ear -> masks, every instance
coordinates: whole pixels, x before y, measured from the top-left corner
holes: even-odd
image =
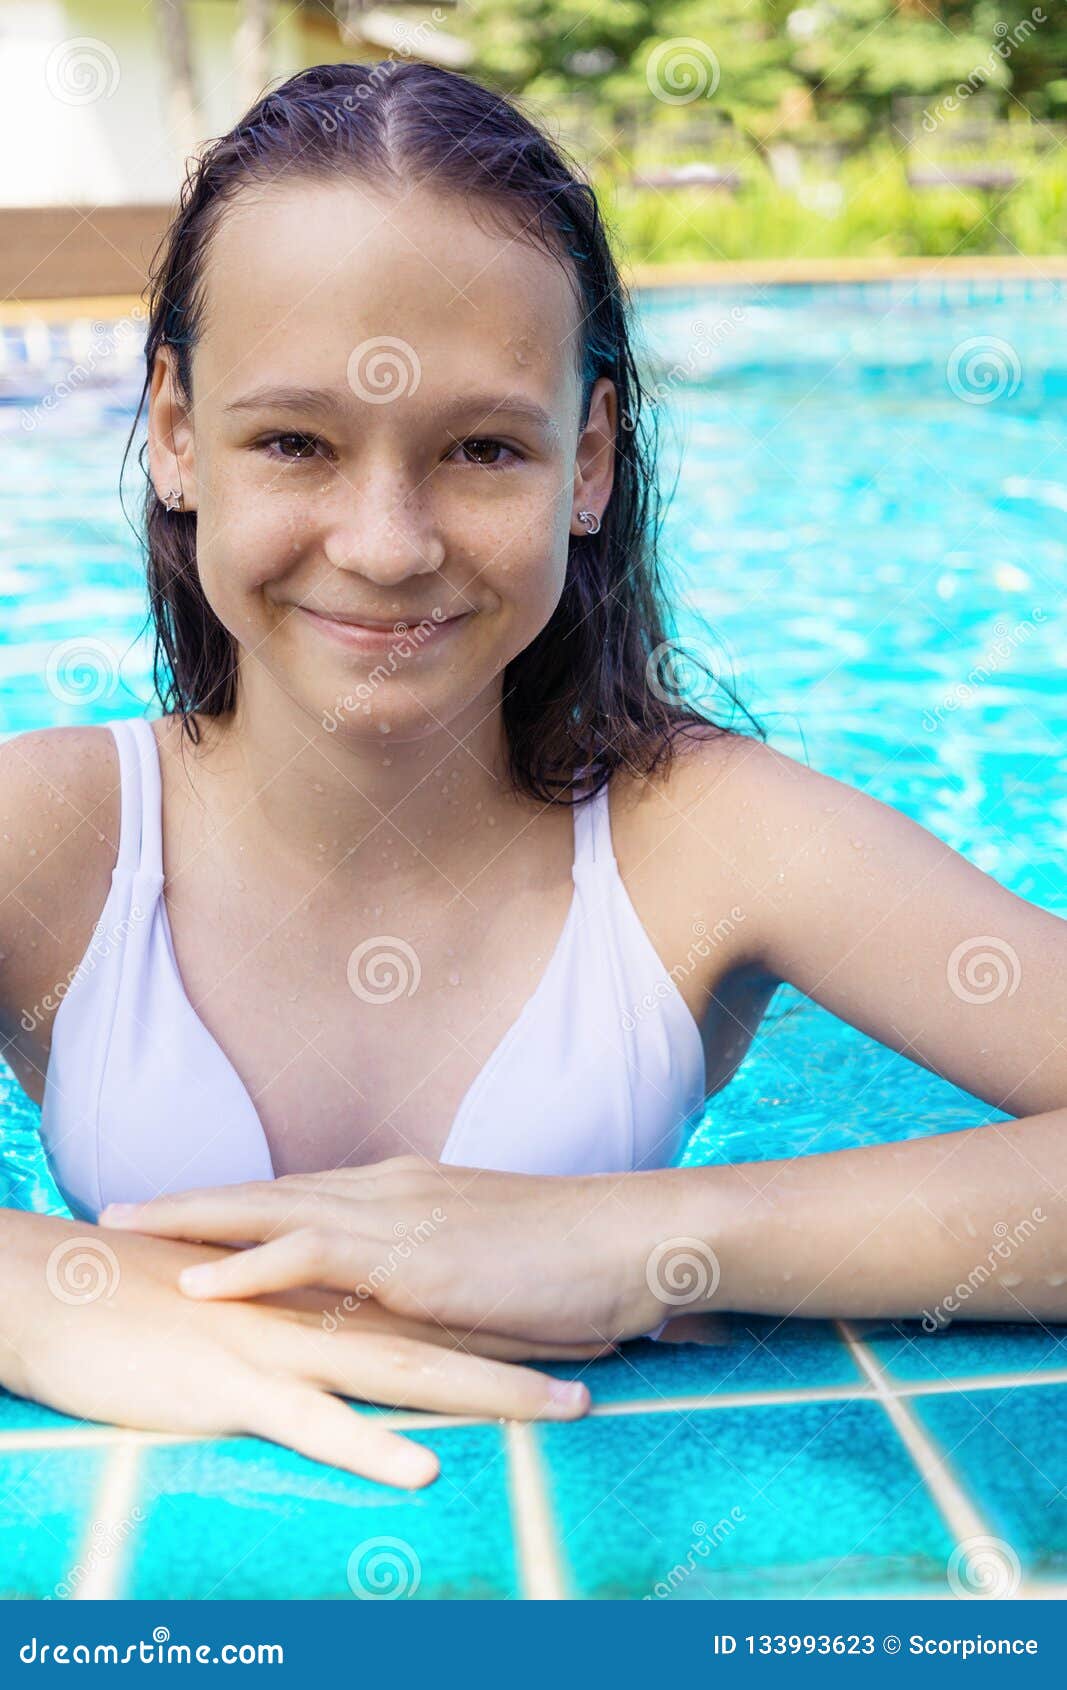
[[[197,509],[194,441],[190,410],[182,398],[177,376],[177,363],[173,348],[164,343],[156,352],[149,389],[148,437],[150,475],[158,496],[163,500],[172,488],[183,493],[183,511]]]
[[[586,526],[577,520],[578,510],[591,510],[601,519],[612,491],[615,463],[615,443],[617,420],[617,396],[614,384],[607,376],[596,380],[591,396],[588,420],[577,445],[571,524],[572,534],[585,534]]]

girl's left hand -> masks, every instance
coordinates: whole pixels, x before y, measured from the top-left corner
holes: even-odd
[[[199,1298],[244,1298],[305,1286],[331,1286],[363,1299],[372,1296],[393,1313],[408,1319],[556,1343],[613,1342],[649,1331],[674,1310],[656,1296],[648,1256],[672,1228],[656,1227],[653,1216],[670,1212],[660,1173],[605,1174],[577,1177],[523,1175],[457,1167],[405,1156],[362,1167],[184,1192],[135,1206],[113,1205],[101,1212],[99,1224],[176,1238],[257,1246],[184,1273],[179,1282],[184,1293]]]

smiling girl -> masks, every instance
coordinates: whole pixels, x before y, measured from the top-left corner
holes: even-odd
[[[6,1213],[3,1381],[67,1412],[147,1427],[251,1431],[394,1484],[421,1485],[437,1472],[431,1451],[344,1407],[339,1395],[466,1414],[576,1416],[589,1396],[518,1361],[591,1356],[678,1308],[907,1315],[938,1304],[984,1253],[997,1223],[1039,1213],[1006,1278],[990,1277],[962,1312],[1048,1319],[1067,1314],[1067,925],[1015,897],[906,817],[694,709],[670,686],[670,616],[657,563],[654,455],[624,293],[590,189],[513,105],[459,75],[406,63],[312,68],[267,96],[199,159],[151,279],[146,539],[162,718],[22,734],[1,747],[0,998],[11,1064],[41,1106],[44,1146],[78,1222]],[[687,1122],[733,1075],[781,981],[1018,1120],[904,1143],[735,1167],[673,1168]],[[975,944],[1012,952],[1016,987],[978,1005],[960,986],[959,959]],[[64,1268],[80,1249],[110,1270],[105,1298],[64,1297]],[[74,975],[50,1021],[22,1014]]]

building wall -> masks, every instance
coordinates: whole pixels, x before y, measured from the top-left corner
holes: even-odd
[[[184,174],[179,148],[169,129],[166,90],[153,0],[0,0],[0,208],[160,206],[174,199]],[[244,80],[235,67],[234,43],[238,13],[237,0],[188,0],[193,56],[203,113],[204,138],[226,132],[245,108]],[[270,43],[270,81],[314,64],[353,58],[357,50],[343,45],[332,22],[286,0],[278,0]],[[360,47],[358,58],[373,62],[384,56],[377,48]]]

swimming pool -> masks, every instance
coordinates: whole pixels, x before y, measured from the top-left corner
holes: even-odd
[[[1065,915],[1067,644],[1058,616],[1067,544],[1067,484],[1059,419],[1067,389],[1067,281],[946,280],[936,271],[924,281],[648,291],[641,299],[642,328],[664,423],[664,486],[679,477],[663,535],[681,600],[680,632],[733,679],[778,746],[908,812],[1017,893]],[[957,1325],[932,1337],[913,1324],[734,1320],[721,1347],[633,1345],[589,1376],[598,1413],[572,1427],[461,1426],[405,1415],[440,1450],[449,1480],[407,1499],[251,1440],[77,1444],[75,1423],[0,1395],[0,1447],[18,1504],[0,1510],[0,1581],[7,1594],[49,1594],[85,1540],[100,1484],[144,1501],[149,1523],[138,1555],[117,1552],[81,1593],[108,1587],[136,1595],[353,1595],[346,1559],[358,1540],[403,1543],[419,1564],[416,1595],[511,1595],[676,1596],[956,1591],[945,1572],[963,1539],[1006,1539],[1026,1580],[1061,1580],[1067,1558],[1067,1502],[1040,1465],[1053,1426],[1067,1429],[1067,1328]],[[47,404],[72,361],[61,331],[37,339],[36,367],[23,360],[23,333],[5,330],[0,377],[0,734],[134,713],[151,695],[141,564],[115,490],[122,445],[135,405],[135,335],[115,336],[86,380]],[[686,1151],[687,1161],[767,1158],[970,1126],[997,1113],[782,987],[738,1076],[709,1106]],[[64,1212],[36,1145],[37,1110],[1,1070],[2,1203]],[[28,1562],[11,1558],[27,1506],[50,1525]],[[923,1481],[912,1464],[916,1438],[934,1462]]]
[[[663,533],[682,601],[680,633],[738,686],[779,746],[903,809],[1022,896],[1067,914],[1062,842],[1067,821],[1067,643],[1058,614],[1067,548],[1067,493],[1060,414],[1067,390],[1067,281],[939,280],[649,291],[639,297],[650,372],[663,421],[663,486],[678,482]],[[152,694],[141,563],[116,493],[121,448],[135,407],[136,331],[101,324],[90,379],[48,403],[71,363],[60,330],[31,347],[36,370],[22,361],[23,333],[5,330],[0,473],[0,734],[135,712]],[[994,1113],[783,986],[740,1073],[710,1105],[685,1154],[696,1160],[766,1157],[970,1125]],[[5,1131],[2,1201],[62,1209],[36,1146],[37,1110],[0,1069]]]

